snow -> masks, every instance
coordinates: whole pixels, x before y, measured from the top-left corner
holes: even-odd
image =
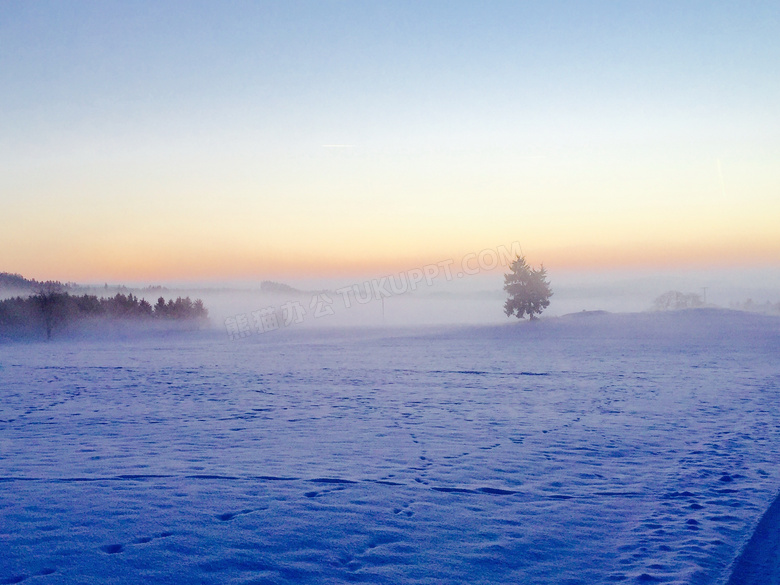
[[[78,339],[0,344],[0,583],[345,583],[726,583],[733,563],[780,488],[780,363],[780,319],[728,311],[698,310],[664,314],[584,314],[510,325],[403,329],[290,329],[230,342],[223,330],[119,339]]]
[[[777,527],[780,523],[780,496],[772,504],[762,518],[748,543],[735,563],[728,585],[768,585],[780,582],[780,532]]]

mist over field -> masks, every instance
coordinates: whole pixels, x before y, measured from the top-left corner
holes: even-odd
[[[414,268],[392,273],[336,278],[288,278],[270,282],[283,285],[275,289],[258,281],[194,282],[168,282],[162,294],[166,297],[184,295],[202,298],[208,308],[212,326],[222,328],[226,319],[242,313],[248,314],[269,307],[278,308],[289,302],[299,302],[305,311],[304,320],[296,326],[401,326],[457,324],[494,324],[511,322],[502,309],[506,294],[503,290],[504,271],[481,272],[459,278],[454,275],[448,280],[443,272],[427,282],[424,278],[412,288],[398,285]],[[554,293],[543,317],[553,317],[581,311],[637,312],[656,310],[654,301],[669,290],[699,295],[708,306],[740,310],[749,299],[754,309],[774,313],[780,298],[780,272],[759,268],[620,271],[549,271]],[[317,314],[316,297],[321,292],[332,301],[333,314]],[[144,293],[144,284],[135,288],[136,293],[153,300],[155,293]],[[394,292],[386,282],[394,278],[399,292]]]

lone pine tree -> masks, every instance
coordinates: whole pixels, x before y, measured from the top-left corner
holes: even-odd
[[[515,314],[519,320],[527,314],[531,320],[535,319],[535,314],[539,314],[551,304],[549,300],[553,293],[547,280],[546,271],[543,265],[537,270],[530,267],[523,256],[517,256],[510,266],[510,272],[504,276],[505,283],[504,288],[508,295],[504,308],[507,317]]]

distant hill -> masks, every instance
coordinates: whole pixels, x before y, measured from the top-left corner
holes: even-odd
[[[272,294],[303,294],[304,292],[289,285],[267,280],[261,283],[260,288],[262,292]]]
[[[286,295],[308,295],[334,292],[325,289],[315,290],[302,290],[283,283],[266,280],[261,283],[260,288],[261,292],[269,294]]]
[[[33,290],[39,285],[38,281],[25,278],[21,275],[4,272],[0,273],[0,290],[9,289],[22,291]]]

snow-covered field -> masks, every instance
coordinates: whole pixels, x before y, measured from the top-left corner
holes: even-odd
[[[292,329],[230,342],[225,332],[180,333],[122,340],[63,340],[0,344],[0,583],[507,583],[584,584],[621,582],[725,583],[732,563],[780,487],[780,319],[725,311],[700,310],[666,314],[582,315],[502,326],[413,329]]]

